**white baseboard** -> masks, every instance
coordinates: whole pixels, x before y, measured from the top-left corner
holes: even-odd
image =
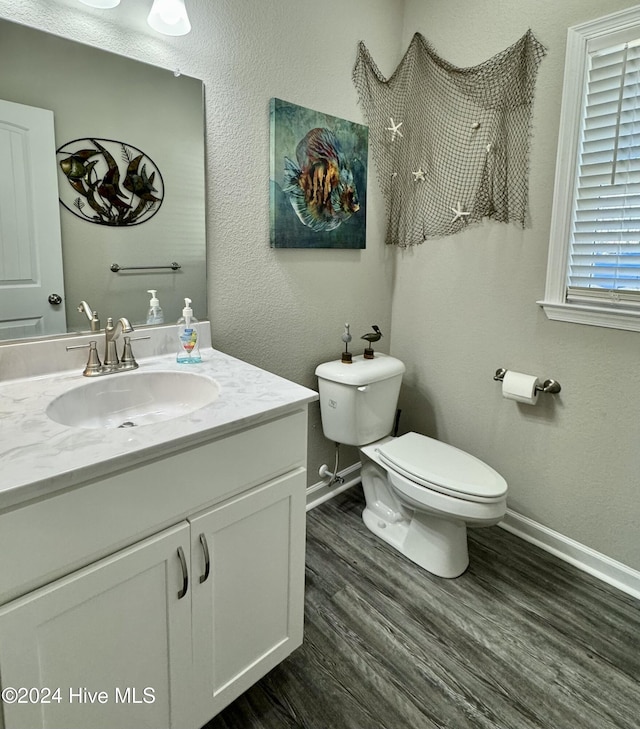
[[[306,507],[307,511],[314,508],[349,488],[360,483],[360,472],[361,464],[358,462],[338,472],[338,475],[344,479],[344,484],[337,483],[329,487],[327,478],[307,488],[306,495]]]
[[[592,549],[509,509],[505,517],[499,526],[510,532],[611,585],[635,598],[640,600],[640,572],[635,570]]]
[[[635,598],[640,600],[640,572],[532,520],[509,509],[505,517],[500,523],[500,527],[533,544]],[[339,472],[340,477],[344,478],[344,483],[329,487],[326,480],[319,482],[308,488],[306,494],[307,510],[314,508],[349,488],[360,483],[360,463],[356,463]]]

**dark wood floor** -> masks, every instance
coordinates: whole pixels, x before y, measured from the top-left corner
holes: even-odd
[[[430,576],[368,532],[361,520],[362,500],[359,486],[308,513],[305,644],[207,725],[207,729],[282,729],[294,727],[309,729],[640,729],[640,603],[497,527],[469,531],[470,568],[456,581]]]

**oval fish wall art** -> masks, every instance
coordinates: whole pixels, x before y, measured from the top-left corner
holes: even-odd
[[[61,204],[76,216],[91,223],[110,226],[132,226],[146,222],[157,213],[163,201],[164,187],[161,173],[149,156],[134,146],[118,141],[92,137],[73,140],[63,145],[57,151],[60,181],[59,196]]]

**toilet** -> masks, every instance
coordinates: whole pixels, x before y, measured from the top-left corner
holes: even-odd
[[[322,424],[325,436],[335,442],[359,447],[362,462],[361,477],[366,504],[362,518],[368,529],[424,569],[440,577],[454,578],[462,574],[468,567],[467,526],[479,527],[497,524],[506,513],[507,483],[496,471],[477,458],[452,446],[414,432],[391,438],[401,382],[405,367],[401,360],[377,352],[372,360],[357,355],[349,365],[339,360],[319,364],[315,373],[318,378]]]

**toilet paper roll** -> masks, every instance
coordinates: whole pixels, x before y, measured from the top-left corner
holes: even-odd
[[[535,387],[539,384],[539,380],[534,376],[518,372],[508,370],[504,375],[502,387],[502,394],[505,398],[528,404],[536,404],[538,396],[538,392]]]

